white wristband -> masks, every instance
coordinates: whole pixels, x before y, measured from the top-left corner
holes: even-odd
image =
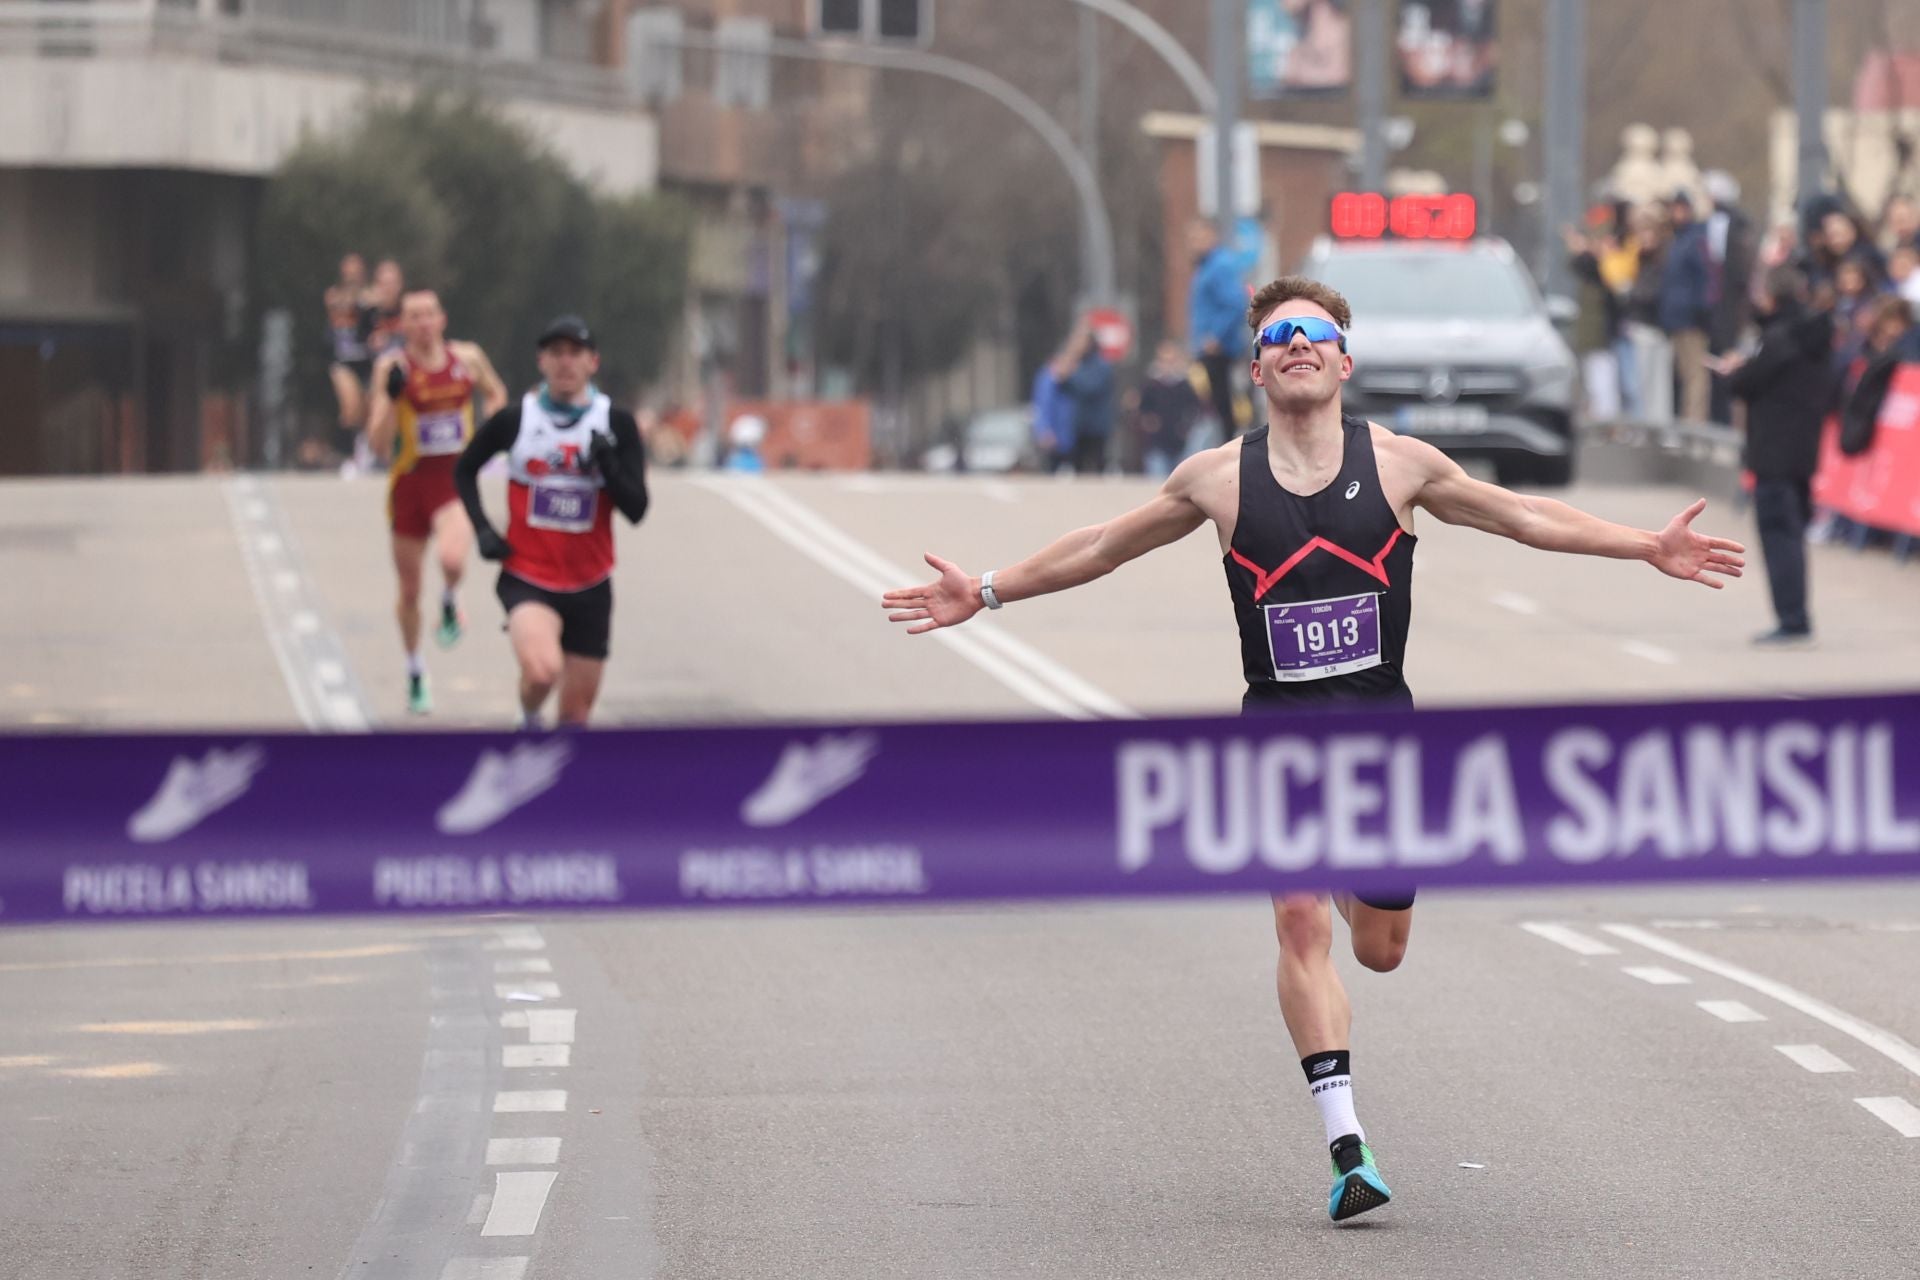
[[[1003,607],[1003,603],[998,597],[993,588],[993,579],[996,571],[990,570],[982,575],[980,587],[982,601],[988,609],[997,610]]]

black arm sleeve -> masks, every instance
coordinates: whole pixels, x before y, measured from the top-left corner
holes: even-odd
[[[521,406],[514,402],[493,415],[480,427],[457,461],[454,474],[456,489],[475,531],[493,530],[481,503],[478,482],[479,472],[494,455],[510,451],[517,439],[521,416]]]
[[[611,412],[609,422],[616,448],[615,465],[603,472],[606,489],[620,511],[631,524],[638,524],[646,513],[649,503],[645,472],[645,449],[635,418],[625,410],[616,409]]]

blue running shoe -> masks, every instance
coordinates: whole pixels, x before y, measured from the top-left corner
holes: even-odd
[[[1386,1204],[1391,1200],[1391,1193],[1379,1174],[1373,1153],[1363,1141],[1335,1151],[1334,1170],[1335,1177],[1329,1197],[1329,1215],[1335,1221],[1344,1221]],[[1342,1154],[1352,1166],[1343,1172],[1340,1167]],[[1356,1146],[1359,1154],[1356,1164],[1352,1152]]]

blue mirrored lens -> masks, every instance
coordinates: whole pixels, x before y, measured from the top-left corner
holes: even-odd
[[[1261,346],[1289,345],[1296,333],[1305,336],[1310,343],[1337,341],[1344,343],[1344,336],[1338,327],[1330,321],[1312,317],[1277,321],[1260,332]]]

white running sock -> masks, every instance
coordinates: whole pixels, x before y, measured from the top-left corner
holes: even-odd
[[[1329,1146],[1341,1136],[1356,1135],[1364,1141],[1365,1134],[1357,1119],[1353,1098],[1349,1050],[1334,1050],[1311,1055],[1301,1060],[1315,1101],[1320,1110]]]
[[[419,677],[425,674],[424,662],[420,654],[416,651],[408,653],[406,662],[408,677]]]

